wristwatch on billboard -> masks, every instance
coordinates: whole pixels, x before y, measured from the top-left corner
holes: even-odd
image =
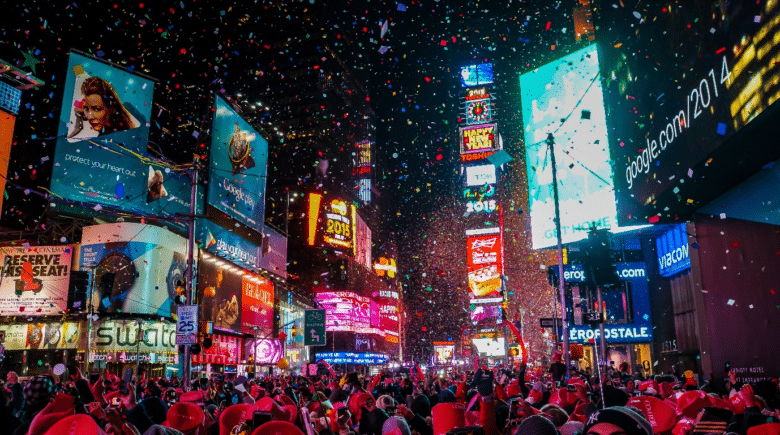
[[[228,153],[232,168],[232,176],[256,166],[250,153],[251,145],[247,133],[242,131],[237,123],[235,123],[234,130],[228,145]]]
[[[95,274],[95,286],[100,296],[100,300],[99,309],[108,312],[115,312],[122,309],[126,296],[126,292],[133,286],[136,276],[136,271],[135,266],[131,258],[127,255],[118,251],[114,251],[104,256],[98,264]],[[113,274],[113,282],[104,275],[109,274]]]

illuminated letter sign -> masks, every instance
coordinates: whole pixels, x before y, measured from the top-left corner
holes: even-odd
[[[466,168],[467,181],[466,182],[467,186],[481,186],[487,184],[496,184],[496,170],[494,165],[488,164],[489,165],[471,166]]]
[[[379,262],[374,264],[375,271],[378,276],[383,276],[387,275],[388,278],[394,278],[397,270],[396,263],[394,259],[389,259],[384,257],[380,257]]]
[[[324,215],[326,219],[324,233],[324,242],[328,245],[347,249],[352,247],[353,233],[353,225],[351,211],[353,206],[348,204],[344,201],[338,199],[334,199],[326,205]]]
[[[483,124],[460,128],[461,146],[461,154],[475,153],[488,151],[492,151],[496,149],[496,140],[495,136],[496,130],[496,124]]]
[[[686,224],[682,223],[675,226],[674,228],[663,235],[656,240],[659,269],[659,274],[664,277],[669,277],[682,271],[690,269],[691,263],[686,228]]]

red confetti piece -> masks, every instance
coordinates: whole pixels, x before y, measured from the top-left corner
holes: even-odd
[[[716,54],[720,54],[724,52],[726,49],[726,47],[722,47],[716,51]]]
[[[732,247],[735,248],[739,247],[739,242],[737,241],[733,241],[731,244]]]
[[[548,21],[546,24],[545,30],[550,30],[551,26],[551,21]]]
[[[651,217],[648,220],[649,223],[655,223],[659,221],[660,217],[656,215]]]

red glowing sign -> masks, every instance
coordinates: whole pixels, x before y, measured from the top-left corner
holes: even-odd
[[[372,328],[371,323],[371,300],[366,297],[360,296],[353,292],[341,291],[336,292],[322,292],[316,294],[316,299],[320,306],[326,310],[326,331],[345,331],[363,333],[377,333],[376,328]]]
[[[260,277],[252,275],[253,276],[244,276],[242,282],[242,295],[241,318],[242,332],[247,333],[253,333],[252,326],[258,326],[264,331],[268,331],[272,328],[273,314],[274,286],[270,280]]]
[[[501,276],[503,272],[502,249],[502,241],[500,233],[474,235],[467,237],[467,259],[469,291],[472,298],[493,298],[501,296],[500,292],[502,287]]]

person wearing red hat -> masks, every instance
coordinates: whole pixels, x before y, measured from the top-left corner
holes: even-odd
[[[292,423],[280,421],[271,421],[264,424],[255,429],[252,433],[252,435],[305,435],[302,431]]]
[[[180,431],[185,435],[206,435],[200,430],[204,427],[205,421],[205,415],[203,411],[199,406],[189,403],[178,403],[169,408],[167,415],[167,419],[162,425],[173,428]]]

